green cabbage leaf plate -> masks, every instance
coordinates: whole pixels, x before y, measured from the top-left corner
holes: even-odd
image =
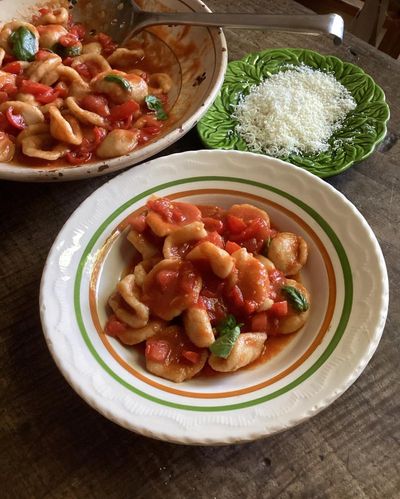
[[[305,169],[319,177],[326,178],[343,172],[355,163],[365,159],[372,154],[375,148],[385,137],[390,114],[383,90],[358,66],[341,60],[333,56],[325,56],[313,51],[304,49],[273,49],[251,54],[238,61],[230,62],[220,92],[212,106],[198,124],[197,129],[202,141],[206,147],[214,149],[224,149],[257,152],[250,149],[246,143],[235,130],[237,122],[232,116],[234,108],[241,97],[247,95],[253,85],[257,85],[272,75],[284,70],[290,66],[305,65],[331,74],[349,90],[357,104],[356,108],[347,115],[341,128],[332,134],[328,142],[330,146],[328,150],[317,154],[292,154],[280,158]]]

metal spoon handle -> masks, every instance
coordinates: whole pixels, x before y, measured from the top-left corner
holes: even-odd
[[[146,27],[153,25],[172,25],[176,24],[180,25],[213,26],[239,28],[250,28],[271,31],[278,31],[295,32],[314,35],[325,34],[332,36],[336,43],[341,43],[343,36],[343,20],[338,14],[314,15],[274,15],[223,13],[188,13],[184,12],[170,13],[154,13],[142,11],[136,14],[135,25],[132,35]]]

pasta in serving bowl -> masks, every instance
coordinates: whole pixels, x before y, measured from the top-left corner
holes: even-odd
[[[311,295],[299,279],[299,273],[307,261],[308,249],[306,241],[300,235],[272,228],[268,212],[250,204],[235,204],[225,210],[218,206],[208,206],[172,201],[167,198],[151,198],[141,210],[130,217],[126,238],[137,251],[127,272],[118,283],[108,302],[111,313],[105,328],[107,334],[117,338],[125,345],[145,344],[145,362],[148,371],[163,378],[179,383],[201,374],[207,368],[207,374],[234,372],[261,359],[268,348],[268,337],[292,334],[300,330],[308,319]]]
[[[119,46],[104,32],[109,22],[100,0],[69,9],[67,4],[62,3],[39,8],[23,2],[17,13],[9,0],[5,0],[0,31],[0,177],[24,181],[57,179],[64,180],[103,174],[134,164],[158,152],[177,140],[191,128],[211,103],[221,83],[226,65],[226,49],[223,35],[219,30],[197,27],[154,27],[139,34],[123,47]],[[206,7],[199,1],[164,0],[146,3],[146,9],[200,10]]]

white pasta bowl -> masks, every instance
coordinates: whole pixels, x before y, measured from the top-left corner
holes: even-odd
[[[103,175],[134,165],[160,152],[178,140],[194,126],[212,104],[222,84],[227,64],[227,51],[225,38],[220,28],[173,26],[158,26],[150,29],[153,37],[157,38],[160,46],[166,51],[161,56],[169,55],[172,62],[171,74],[174,84],[169,96],[170,108],[168,122],[156,138],[127,155],[107,160],[97,160],[74,167],[67,164],[49,164],[38,166],[27,166],[23,164],[0,162],[0,178],[9,180],[33,182],[64,181]],[[0,23],[15,19],[29,20],[34,12],[43,2],[3,0],[0,16]],[[201,0],[148,0],[145,5],[146,10],[183,11],[210,11]],[[95,0],[82,10],[78,19],[88,26],[104,32],[108,18],[101,15],[103,5],[110,5],[104,0]],[[67,2],[63,0],[57,4],[65,6]]]
[[[48,257],[42,280],[40,301],[42,325],[51,354],[68,382],[92,407],[121,426],[144,435],[179,443],[209,445],[242,442],[270,435],[304,421],[326,407],[344,392],[360,375],[376,349],[384,327],[388,304],[388,279],[382,252],[372,231],[362,216],[348,200],[329,185],[311,174],[290,164],[260,155],[234,151],[195,151],[159,158],[123,173],[101,187],[80,206],[61,230]],[[152,194],[196,203],[228,207],[235,203],[250,203],[267,211],[278,229],[294,232],[305,239],[309,248],[308,262],[301,272],[301,279],[311,295],[310,315],[304,327],[283,344],[266,343],[271,355],[265,362],[229,374],[196,377],[179,384],[157,377],[146,370],[143,352],[123,345],[103,332],[107,318],[107,301],[118,280],[131,261],[132,247],[126,239],[127,218],[143,205]]]

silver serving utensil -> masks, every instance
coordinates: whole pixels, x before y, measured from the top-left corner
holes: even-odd
[[[110,22],[107,32],[116,42],[122,44],[147,27],[157,25],[182,25],[205,26],[257,29],[271,31],[295,32],[312,35],[326,34],[332,38],[335,44],[340,44],[343,38],[344,24],[342,17],[336,14],[319,15],[315,14],[309,15],[271,15],[236,13],[183,12],[165,13],[143,11],[137,6],[133,0],[121,0],[114,11],[114,15]]]

